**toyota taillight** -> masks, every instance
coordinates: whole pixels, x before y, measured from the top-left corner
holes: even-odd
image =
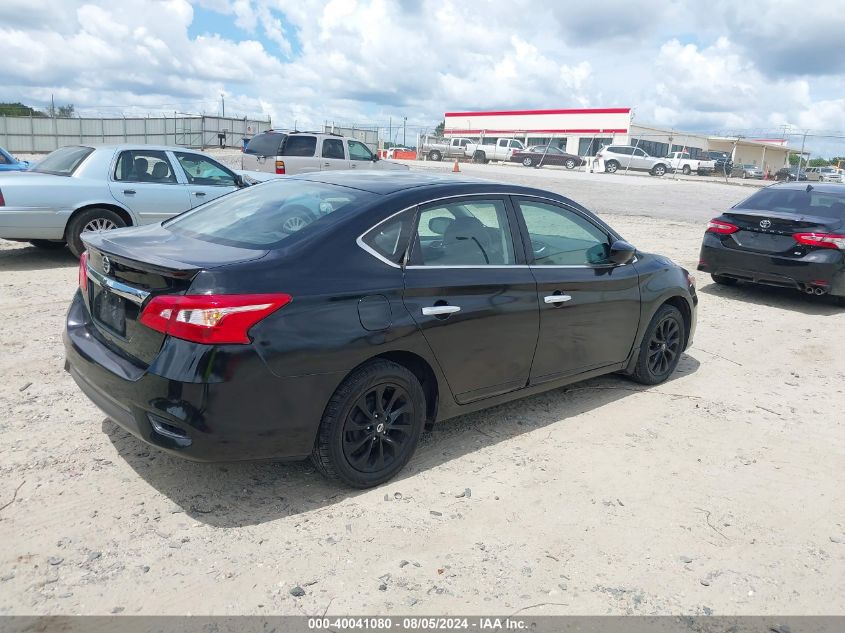
[[[78,281],[79,287],[83,293],[86,293],[88,288],[88,276],[87,272],[88,252],[84,251],[80,256],[79,260]]]
[[[793,236],[797,243],[825,248],[845,250],[845,235],[841,234],[834,234],[809,232],[807,233],[796,233]]]
[[[0,190],[0,206],[5,206],[5,201],[2,192],[2,190]]]
[[[713,219],[708,224],[706,232],[709,232],[719,234],[731,234],[739,231],[739,227],[731,223],[715,219]]]
[[[278,175],[283,175],[286,173],[285,170],[285,164],[283,160],[276,160],[275,163],[275,173]]]
[[[245,294],[241,295],[162,295],[154,297],[144,309],[140,317],[140,322],[152,329],[177,338],[204,344],[245,344],[251,342],[247,332],[261,320],[290,302],[292,297],[286,294]]]

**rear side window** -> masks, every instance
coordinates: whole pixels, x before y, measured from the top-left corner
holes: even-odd
[[[272,181],[245,189],[219,198],[178,216],[164,223],[165,227],[174,232],[210,242],[238,247],[262,250],[276,248],[295,233],[310,233],[331,223],[346,210],[357,208],[378,197],[373,193],[327,184],[293,179]]]
[[[737,208],[781,212],[820,217],[835,218],[845,220],[845,192],[840,193],[822,192],[809,187],[804,189],[791,189],[772,187],[760,191],[754,194],[745,201],[735,206]]]
[[[88,147],[71,146],[58,149],[48,155],[29,171],[65,176],[71,176],[79,166],[95,149]]]
[[[619,146],[612,146],[607,149],[611,152],[619,154],[628,155],[633,154],[633,148],[629,147]]]
[[[344,149],[342,140],[338,139],[326,139],[323,141],[322,152],[322,157],[330,159],[345,159]]]
[[[165,152],[148,150],[133,150],[121,152],[115,170],[115,181],[144,182],[171,184],[176,183],[176,178]]]
[[[261,156],[274,156],[278,155],[281,144],[286,135],[277,133],[264,133],[253,137],[249,142],[245,150],[245,153]]]
[[[288,156],[314,157],[316,149],[316,137],[312,136],[298,136],[288,136],[286,141],[283,146],[281,155]]]
[[[373,251],[385,259],[396,264],[400,263],[406,250],[412,226],[413,214],[409,212],[405,212],[387,220],[376,226],[362,237],[362,242]]]

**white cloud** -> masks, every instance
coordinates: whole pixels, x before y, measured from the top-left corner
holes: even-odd
[[[785,125],[845,132],[845,59],[835,48],[845,28],[845,13],[831,10],[831,4],[809,5],[796,12],[776,3],[715,0],[704,5],[668,2],[573,0],[564,4],[519,0],[500,2],[357,0],[198,0],[124,1],[118,4],[108,0],[0,0],[0,39],[4,44],[4,62],[0,67],[0,100],[47,101],[51,93],[91,111],[130,106],[137,111],[203,110],[215,113],[221,92],[226,95],[227,113],[270,114],[278,126],[313,127],[326,121],[387,123],[388,117],[434,126],[446,110],[499,108],[633,106],[640,122],[703,130],[776,128]],[[230,26],[222,32],[188,36],[196,10],[215,10]]]

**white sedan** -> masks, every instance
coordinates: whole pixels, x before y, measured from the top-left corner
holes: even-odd
[[[109,146],[68,146],[52,152],[27,171],[0,174],[0,238],[29,242],[41,248],[61,248],[65,243],[77,257],[84,249],[80,236],[85,231],[102,231],[126,226],[156,223],[254,182],[248,176],[237,173],[204,154],[183,148],[146,145],[113,145]]]

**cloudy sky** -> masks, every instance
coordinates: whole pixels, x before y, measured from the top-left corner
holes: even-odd
[[[0,100],[44,106],[54,94],[57,103],[74,103],[82,113],[220,112],[220,95],[225,94],[226,114],[270,115],[275,125],[309,127],[328,121],[387,124],[407,116],[409,125],[432,126],[449,110],[631,106],[637,121],[694,130],[777,130],[783,126],[845,134],[845,56],[842,52],[845,12],[839,2],[732,1],[709,0],[705,2],[596,0],[541,1],[419,0],[0,0]]]

